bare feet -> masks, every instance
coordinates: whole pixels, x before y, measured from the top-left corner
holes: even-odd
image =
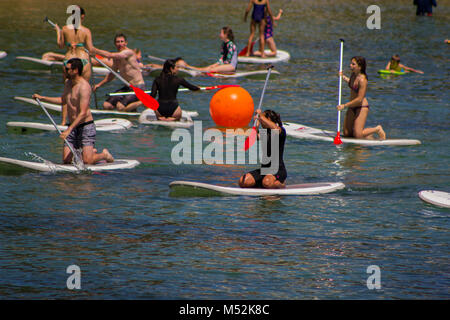
[[[378,130],[377,134],[379,135],[380,140],[385,140],[386,138],[386,134],[383,129],[381,125],[379,125],[377,126]]]
[[[114,158],[113,157],[106,148],[104,148],[102,153],[104,154],[105,158],[106,161],[109,162],[114,162]]]

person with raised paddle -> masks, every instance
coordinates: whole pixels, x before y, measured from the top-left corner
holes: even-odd
[[[154,99],[158,95],[159,108],[155,112],[158,120],[167,121],[180,121],[182,114],[182,110],[179,105],[178,101],[176,97],[180,85],[193,91],[200,90],[200,87],[191,84],[183,78],[177,76],[179,66],[176,59],[170,59],[164,62],[163,69],[159,76],[154,80],[152,87],[151,95]]]
[[[413,72],[421,74],[425,74],[424,73],[423,71],[414,69],[406,66],[400,63],[400,56],[397,54],[396,54],[392,56],[391,59],[386,66],[385,70],[388,70],[392,72]]]
[[[114,43],[118,52],[113,53],[95,48],[91,54],[98,54],[107,58],[111,58],[114,60],[112,69],[114,71],[119,71],[121,76],[131,85],[142,90],[145,90],[145,83],[135,51],[127,47],[128,43],[125,35],[121,33],[116,35],[114,39]],[[136,110],[142,103],[136,95],[130,95],[126,96],[119,96],[109,97],[103,104],[104,109],[111,110],[115,108],[119,111],[131,112]],[[115,75],[114,73],[110,73],[100,82],[94,86],[94,90],[95,90],[114,79]],[[119,92],[132,90],[128,84],[115,91]],[[95,59],[100,62],[96,57]]]
[[[344,137],[353,137],[359,139],[373,139],[373,135],[377,134],[380,140],[386,140],[386,135],[381,125],[379,125],[374,128],[364,128],[369,111],[369,106],[366,95],[368,84],[368,78],[366,72],[366,61],[364,57],[356,56],[351,58],[350,68],[352,73],[350,77],[345,76],[341,70],[339,73],[340,77],[349,84],[351,90],[350,101],[344,104],[339,104],[336,108],[340,111],[347,107],[348,109],[344,121]]]
[[[222,41],[222,48],[217,62],[208,66],[204,67],[194,67],[189,65],[183,60],[178,61],[179,67],[187,68],[208,73],[234,73],[236,70],[238,62],[238,55],[237,48],[234,42],[234,36],[233,32],[231,28],[226,26],[221,29],[220,34],[220,38]]]
[[[248,15],[253,5],[253,10],[251,18],[250,27],[250,36],[249,36],[247,48],[251,48],[256,29],[257,25],[259,29],[259,45],[262,59],[266,57],[264,50],[265,45],[265,41],[264,32],[266,24],[266,15],[270,15],[273,21],[273,15],[269,4],[269,0],[249,0],[249,2],[245,12],[244,19],[245,23]],[[244,56],[250,56],[252,50],[247,50]]]
[[[261,168],[251,171],[240,178],[239,185],[242,188],[262,188],[277,189],[285,187],[285,181],[287,177],[287,173],[283,159],[284,148],[286,137],[286,131],[284,128],[279,114],[271,110],[266,110],[262,113],[260,109],[256,109],[256,117],[255,117],[265,131],[267,139],[266,148],[266,155],[270,160],[270,162],[261,164]],[[274,162],[278,161],[278,165],[275,171],[273,167],[273,156],[277,157]],[[272,152],[272,143],[275,143],[275,151],[279,151],[274,155]],[[273,173],[268,173],[263,170],[269,170],[269,167]],[[272,137],[276,137],[275,141],[272,141]],[[258,122],[255,127],[258,127]],[[258,132],[258,138],[260,135]]]
[[[90,99],[92,90],[88,82],[82,75],[83,64],[80,58],[72,58],[66,64],[65,69],[68,79],[65,83],[64,91],[61,97],[45,97],[38,94],[33,94],[33,98],[52,103],[63,105],[62,120],[62,125],[66,125],[66,116],[69,120],[68,128],[59,136],[64,140],[71,144],[75,149],[82,148],[82,159],[85,164],[94,164],[100,161],[105,160],[113,163],[114,159],[107,149],[103,149],[102,153],[98,153],[94,146],[96,138],[96,129],[89,106]],[[72,162],[73,155],[70,147],[65,144],[63,152],[63,163],[67,164]]]

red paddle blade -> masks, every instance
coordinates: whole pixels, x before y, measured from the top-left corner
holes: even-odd
[[[248,47],[247,45],[246,47],[245,47],[239,52],[238,56],[243,56],[247,53]],[[253,46],[254,48],[255,41],[253,41],[251,45],[251,49],[250,52],[254,51],[253,50]]]
[[[158,101],[146,93],[141,89],[131,85],[130,86],[133,90],[135,93],[137,98],[148,108],[149,108],[153,110],[157,110],[159,106],[159,105]]]
[[[334,144],[337,145],[343,144],[343,143],[340,138],[340,132],[338,131],[336,136],[334,140]]]
[[[257,135],[256,128],[254,125],[250,134],[246,139],[244,143],[244,151],[246,151],[255,143]]]

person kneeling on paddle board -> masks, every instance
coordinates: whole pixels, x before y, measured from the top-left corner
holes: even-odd
[[[66,65],[66,72],[69,78],[65,83],[64,91],[62,97],[45,97],[38,94],[33,94],[33,98],[37,98],[45,102],[64,105],[62,113],[62,125],[66,125],[66,115],[70,123],[67,128],[60,136],[63,140],[65,139],[76,149],[82,147],[82,159],[85,164],[94,164],[102,160],[113,163],[114,159],[107,149],[103,149],[102,153],[98,153],[94,147],[96,138],[96,128],[89,106],[91,94],[91,87],[87,81],[82,77],[83,64],[80,58],[71,58]],[[72,152],[68,146],[64,144],[63,155],[63,163],[68,164],[72,162]]]
[[[281,119],[279,114],[271,110],[265,110],[262,114],[259,108],[256,112],[259,121],[262,127],[266,130],[267,136],[267,156],[271,161],[266,164],[261,164],[261,168],[252,171],[242,176],[239,181],[239,186],[242,188],[284,188],[287,174],[283,159],[284,148],[286,137],[286,131],[282,124]],[[278,134],[278,169],[276,173],[264,175],[263,169],[271,168],[272,163],[271,153],[272,149],[271,132]],[[258,127],[258,122],[255,126]]]
[[[344,137],[352,137],[360,139],[373,139],[373,134],[377,133],[381,141],[386,139],[386,135],[381,125],[374,128],[365,128],[365,124],[369,111],[369,105],[365,96],[367,91],[368,79],[366,73],[366,62],[364,57],[356,56],[351,59],[350,68],[352,72],[350,78],[345,76],[342,72],[339,73],[343,80],[347,82],[351,90],[351,97],[349,102],[337,106],[338,111],[348,107],[344,122]]]
[[[236,71],[237,67],[238,59],[238,55],[237,48],[234,42],[234,37],[232,29],[229,27],[222,27],[220,34],[220,38],[223,42],[222,45],[222,49],[219,58],[219,60],[215,63],[206,67],[199,68],[188,65],[185,61],[180,61],[180,67],[186,67],[192,69],[209,73],[232,73]]]
[[[152,85],[151,95],[154,99],[158,95],[159,108],[154,111],[159,120],[166,121],[177,121],[181,119],[182,114],[182,110],[179,105],[177,98],[176,98],[179,86],[181,85],[193,91],[201,90],[199,87],[191,84],[184,79],[176,75],[179,67],[176,59],[170,59],[165,61],[162,72],[160,74],[154,81]]]

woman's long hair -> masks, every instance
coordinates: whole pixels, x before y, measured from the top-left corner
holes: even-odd
[[[353,58],[361,69],[360,73],[364,75],[368,81],[368,77],[366,73],[366,61],[364,57],[360,56],[355,56],[350,60],[353,60]]]
[[[272,121],[272,122],[277,123],[280,128],[283,126],[281,119],[280,114],[272,110],[268,109],[263,112],[264,116]]]

